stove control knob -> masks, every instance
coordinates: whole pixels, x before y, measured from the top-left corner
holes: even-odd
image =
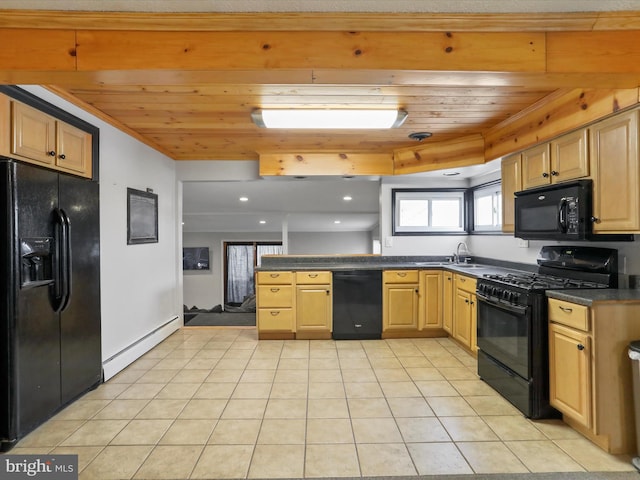
[[[503,292],[503,296],[502,294],[503,299],[508,301],[510,300],[512,296],[512,292],[506,290],[504,291]]]
[[[512,303],[516,303],[519,300],[520,294],[515,292],[512,292],[512,294],[510,300]]]

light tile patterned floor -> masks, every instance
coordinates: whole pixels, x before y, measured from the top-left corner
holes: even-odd
[[[411,339],[355,341],[258,341],[255,329],[183,328],[108,382],[80,399],[21,441],[11,453],[79,453],[81,479],[190,479],[340,477],[536,472],[633,471],[629,456],[609,456],[558,420],[530,421],[476,377],[476,360],[448,339]]]

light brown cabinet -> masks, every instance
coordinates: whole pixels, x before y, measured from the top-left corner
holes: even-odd
[[[503,159],[501,165],[502,212],[502,232],[514,232],[515,228],[515,198],[514,193],[522,190],[522,175],[521,171],[522,165],[521,154],[517,154]]]
[[[443,273],[439,270],[424,270],[419,272],[419,310],[418,315],[419,319],[418,330],[427,330],[442,329],[443,324],[442,311],[443,313],[442,302],[442,293]]]
[[[523,189],[527,189],[548,184],[550,183],[550,148],[548,142],[526,150],[522,152],[522,185]]]
[[[10,136],[8,155],[28,162],[46,166],[53,169],[89,178],[92,176],[92,138],[91,134],[59,120],[36,109],[18,101],[5,99],[2,104],[6,105],[9,101],[10,113],[9,132],[2,133]]]
[[[590,307],[552,298],[548,302],[549,333],[550,403],[563,414],[563,420],[609,453],[631,453],[636,451],[635,429],[632,420],[634,413],[632,389],[631,362],[627,355],[628,343],[640,337],[640,301],[610,301],[594,302]]]
[[[453,318],[453,294],[454,290],[453,273],[448,271],[443,271],[442,300],[442,326],[446,333],[452,336],[453,330],[452,331]]]
[[[418,331],[419,289],[419,279],[418,270],[387,270],[383,272],[383,335],[387,332],[396,330],[405,331]]]
[[[588,150],[588,129],[582,129],[554,139],[550,142],[535,146],[522,152],[522,188],[526,189],[587,177],[589,173]]]
[[[476,314],[476,278],[458,274],[454,274],[454,292],[453,311],[452,334],[453,338],[474,353],[477,351]]]
[[[550,385],[550,404],[565,414],[569,416],[587,428],[591,428],[592,409],[591,404],[591,369],[590,358],[591,354],[590,339],[586,333],[551,322],[549,329]]]
[[[296,338],[303,339],[331,339],[332,323],[332,276],[330,271],[324,271],[316,272],[295,272],[296,294],[296,306],[295,310],[296,322]]]
[[[589,128],[591,137],[591,169],[593,180],[593,214],[594,220],[593,229],[594,233],[627,233],[640,231],[640,196],[638,186],[640,182],[640,171],[638,153],[638,111],[634,110],[596,123]]]
[[[294,338],[295,326],[293,307],[294,303],[293,292],[293,272],[287,271],[259,271],[256,276],[257,325],[259,338],[263,339],[272,338]]]

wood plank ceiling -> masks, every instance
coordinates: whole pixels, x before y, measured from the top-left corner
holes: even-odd
[[[448,15],[406,14],[161,14],[0,11],[0,83],[44,83],[80,104],[91,106],[99,115],[177,160],[206,159],[258,159],[261,153],[286,152],[389,152],[416,144],[407,134],[428,130],[434,136],[424,142],[439,142],[470,136],[484,136],[552,94],[574,88],[633,88],[640,85],[640,12],[613,12],[566,14]],[[381,131],[285,131],[260,129],[251,122],[250,113],[258,107],[359,107],[398,107],[408,111],[408,119],[401,128]]]

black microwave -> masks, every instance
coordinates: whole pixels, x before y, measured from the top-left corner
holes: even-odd
[[[572,182],[563,183],[515,192],[515,236],[524,239],[557,240],[587,240],[592,236],[592,180],[580,180]]]

